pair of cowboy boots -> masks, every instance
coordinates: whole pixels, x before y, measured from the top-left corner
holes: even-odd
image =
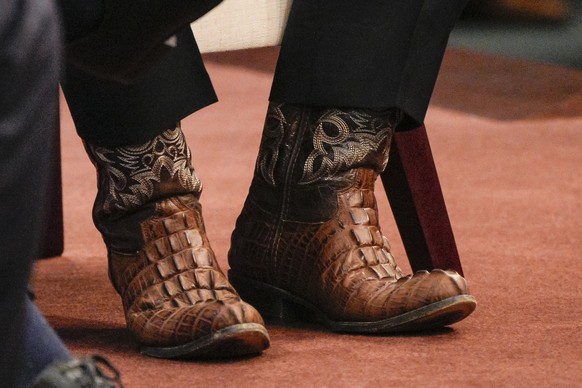
[[[101,232],[108,250],[110,279],[122,299],[128,328],[140,344],[142,353],[156,357],[172,358],[219,357],[260,353],[269,346],[269,338],[262,318],[316,320],[336,332],[386,333],[437,328],[459,321],[469,315],[475,307],[475,299],[468,294],[465,280],[454,271],[437,270],[404,276],[391,255],[388,242],[380,230],[374,193],[374,183],[378,174],[386,167],[392,133],[403,115],[397,110],[328,109],[270,103],[254,176],[246,202],[236,224],[229,253],[229,282],[219,267],[206,235],[199,202],[202,186],[191,164],[191,156],[179,126],[168,130],[145,144],[111,149],[85,144],[98,173],[98,192],[93,212],[95,224]]]

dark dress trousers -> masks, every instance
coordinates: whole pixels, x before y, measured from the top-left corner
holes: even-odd
[[[284,37],[271,93],[270,100],[310,105],[379,108],[400,107],[417,123],[423,122],[449,35],[467,0],[294,0]],[[196,44],[188,28],[179,35],[178,48],[134,83],[126,85],[100,80],[69,67],[63,87],[77,130],[82,138],[91,143],[110,147],[142,143],[171,126],[177,121],[199,109],[214,102],[216,98]]]
[[[463,0],[373,0],[365,1],[343,0],[295,0],[288,20],[271,94],[271,100],[311,105],[374,108],[399,107],[418,123],[423,122],[450,33],[467,1]]]
[[[196,111],[216,101],[216,96],[190,28],[186,28],[178,34],[177,47],[144,74],[130,84],[124,84],[101,80],[71,66],[67,66],[62,87],[78,133],[82,139],[92,144],[110,147],[143,143],[169,128],[175,126],[176,122]]]

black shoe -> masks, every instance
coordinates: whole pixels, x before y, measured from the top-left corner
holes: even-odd
[[[50,365],[42,371],[33,383],[32,388],[123,388],[120,378],[120,373],[104,358],[100,356],[92,356],[86,358],[76,359],[66,362],[57,362]]]
[[[84,37],[73,41],[66,45],[67,60],[72,64],[91,74],[103,78],[125,82],[134,78],[147,69],[172,48],[163,43],[181,28],[186,26],[203,15],[223,0],[104,0],[104,14],[102,23],[97,29]]]

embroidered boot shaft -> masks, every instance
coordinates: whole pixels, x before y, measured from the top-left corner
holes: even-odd
[[[229,254],[230,279],[245,298],[249,300],[268,318],[282,317],[299,308],[301,317],[311,316],[335,331],[368,332],[385,332],[420,329],[443,326],[457,321],[468,315],[475,307],[474,298],[468,295],[465,280],[455,272],[439,270],[419,272],[412,276],[403,276],[390,251],[390,246],[380,229],[374,192],[374,184],[378,174],[386,167],[393,130],[401,119],[401,112],[394,110],[380,112],[369,110],[308,108],[284,104],[270,103],[253,181],[243,210],[237,221]]]
[[[191,163],[191,156],[179,125],[141,145],[107,149],[86,144],[86,149],[98,173],[98,192],[93,211],[94,222],[102,234],[108,250],[109,272],[112,283],[122,299],[128,328],[140,343],[142,352],[151,356],[168,358],[189,357],[216,357],[258,353],[268,347],[269,339],[261,317],[255,309],[241,300],[220,269],[206,235],[199,199],[202,187]]]

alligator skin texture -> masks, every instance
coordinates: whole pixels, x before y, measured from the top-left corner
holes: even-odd
[[[402,115],[395,109],[381,112],[356,110],[329,110],[271,103],[268,113],[255,173],[247,199],[232,236],[229,263],[233,274],[280,288],[314,305],[332,321],[367,322],[384,320],[454,296],[467,294],[466,281],[457,272],[439,270],[418,272],[404,277],[390,252],[390,247],[380,228],[374,190],[374,182],[387,163],[391,136]]]
[[[244,323],[264,324],[262,318],[254,308],[242,301],[219,267],[206,235],[199,199],[201,185],[191,165],[190,154],[179,127],[165,132],[146,144],[109,150],[86,145],[90,158],[97,167],[99,188],[93,214],[96,225],[102,233],[108,249],[110,279],[122,299],[127,325],[141,345],[170,347],[189,343],[208,336],[223,328]]]
[[[122,297],[128,327],[141,344],[157,346],[174,346],[204,337],[229,326],[245,323],[263,323],[261,316],[255,309],[241,300],[220,269],[206,236],[199,203],[194,195],[181,195],[158,201],[156,205],[156,215],[141,224],[144,246],[137,254],[127,254],[109,250],[110,272],[113,284]]]

